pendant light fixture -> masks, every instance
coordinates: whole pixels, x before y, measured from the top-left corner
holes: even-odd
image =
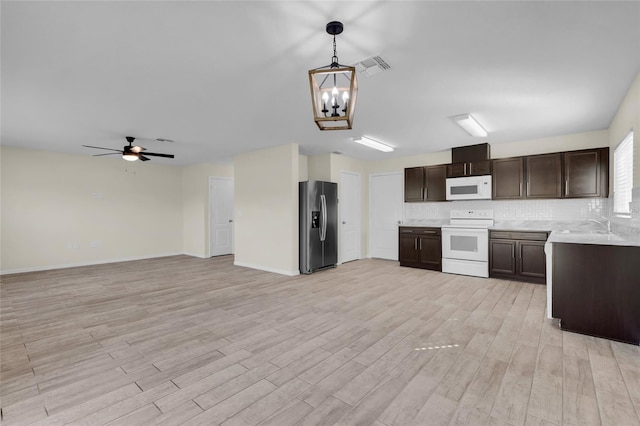
[[[320,130],[343,130],[352,128],[357,92],[356,72],[355,67],[341,65],[338,61],[335,36],[343,32],[343,23],[333,20],[326,25],[326,32],[333,36],[333,55],[330,65],[317,68],[309,71],[309,79],[312,101],[314,120]]]

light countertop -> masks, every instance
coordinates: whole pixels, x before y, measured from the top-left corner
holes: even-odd
[[[624,235],[616,233],[608,233],[600,225],[590,222],[523,220],[496,220],[494,226],[489,230],[551,232],[547,242],[554,243],[594,244],[603,245],[634,246],[640,246],[640,237],[636,235]],[[450,223],[448,219],[416,219],[404,221],[400,226],[427,227],[441,227]]]

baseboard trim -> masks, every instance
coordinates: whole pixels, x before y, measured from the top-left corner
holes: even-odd
[[[165,253],[152,255],[127,257],[83,262],[64,264],[50,265],[34,267],[12,269],[6,270],[0,270],[0,275],[5,275],[21,273],[44,271],[49,270],[70,268],[121,262],[149,259],[180,255],[185,255],[194,256],[183,252],[173,252],[171,253]]]
[[[267,266],[251,264],[249,263],[234,261],[234,265],[263,271],[268,272],[276,273],[281,275],[290,276],[296,276],[300,274],[299,271],[289,271],[281,269],[268,267]]]
[[[208,257],[201,254],[198,254],[190,252],[184,252],[182,254],[203,259],[209,258]]]

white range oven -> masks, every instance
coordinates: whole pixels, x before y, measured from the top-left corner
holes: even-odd
[[[450,225],[442,225],[442,272],[482,277],[489,277],[488,228],[494,225],[493,210],[452,210],[450,214]]]

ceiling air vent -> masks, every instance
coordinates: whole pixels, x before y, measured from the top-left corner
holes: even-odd
[[[390,69],[391,67],[382,57],[377,54],[370,57],[364,59],[356,63],[355,66],[356,70],[361,74],[367,76],[371,76]]]

